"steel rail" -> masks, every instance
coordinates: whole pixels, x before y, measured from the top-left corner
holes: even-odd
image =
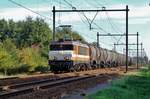
[[[9,90],[11,91],[1,92],[0,94],[0,98],[5,98],[13,96],[25,94],[33,92],[41,89],[45,89],[53,87],[60,86],[60,85],[70,83],[75,81],[82,80],[89,78],[95,77],[97,76],[91,75],[89,76],[85,76],[73,77],[60,80],[53,81],[47,82],[48,81],[43,81],[41,82],[43,83],[37,82],[41,84],[38,84],[30,86],[26,87],[28,86],[24,87],[24,85],[21,89],[21,85],[15,85],[19,88],[15,88],[11,87],[14,88]],[[22,84],[25,85],[25,84],[26,83]],[[32,84],[34,84],[33,82]]]

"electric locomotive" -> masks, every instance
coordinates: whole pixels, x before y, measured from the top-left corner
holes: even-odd
[[[81,43],[78,41],[62,41],[64,40],[60,41],[52,42],[50,45],[49,58],[49,62],[51,70],[52,71],[56,72],[59,71],[78,71],[83,69],[88,68],[88,65],[90,61],[89,62],[90,58],[89,53],[89,49],[88,45]]]

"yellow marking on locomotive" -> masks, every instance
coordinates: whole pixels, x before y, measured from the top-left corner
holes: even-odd
[[[74,61],[80,61],[78,60],[85,61],[89,61],[90,59],[90,57],[88,56],[84,56],[76,55],[76,57],[74,57],[70,58]]]

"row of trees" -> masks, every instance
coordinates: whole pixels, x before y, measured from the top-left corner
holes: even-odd
[[[3,19],[1,20],[0,21],[0,39],[2,42],[6,39],[9,38],[14,42],[17,47],[17,48],[28,47],[34,44],[37,44],[41,46],[43,45],[47,45],[51,39],[51,30],[48,25],[49,24],[45,23],[43,19],[37,18],[35,19],[37,20],[33,20],[31,17],[27,17],[25,21],[21,21],[15,22],[12,20],[7,21]]]
[[[32,19],[31,17],[27,17],[26,20],[15,22],[13,20],[9,20],[7,21],[3,19],[0,20],[0,72],[5,74],[13,74],[17,73],[41,71],[45,71],[49,70],[48,61],[47,62],[48,58],[49,43],[52,39],[52,32],[48,25],[44,20],[40,18]],[[62,29],[58,29],[56,33],[56,37],[57,41],[59,38],[64,38],[64,35],[68,35],[70,38],[84,41],[84,40],[78,33],[71,30],[72,29],[64,28],[60,28]]]

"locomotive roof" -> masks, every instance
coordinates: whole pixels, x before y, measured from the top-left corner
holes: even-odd
[[[65,44],[63,45],[67,44],[65,45],[69,44],[76,45],[80,45],[86,47],[88,47],[88,45],[79,41],[56,41],[52,42],[49,44],[53,45]]]

